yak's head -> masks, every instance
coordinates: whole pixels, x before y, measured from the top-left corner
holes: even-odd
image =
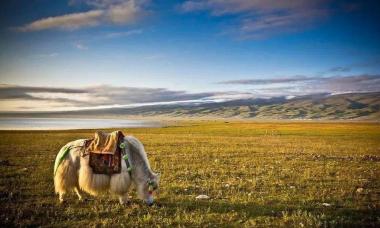
[[[149,206],[153,205],[154,201],[154,197],[157,193],[158,195],[158,190],[160,178],[160,174],[152,173],[151,174],[147,179],[142,183],[138,185],[138,194],[140,198],[146,202]]]

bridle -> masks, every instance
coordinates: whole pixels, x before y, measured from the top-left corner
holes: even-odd
[[[156,189],[157,191],[157,185],[155,185],[155,183],[150,179],[149,178],[147,182],[148,186],[148,193],[151,195],[153,195],[153,193]]]

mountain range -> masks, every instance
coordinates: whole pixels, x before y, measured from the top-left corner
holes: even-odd
[[[319,120],[369,120],[376,121],[380,120],[380,92],[374,92],[370,93],[351,93],[331,95],[332,94],[318,94],[294,97],[295,98],[277,97],[265,99],[263,98],[255,98],[234,100],[219,102],[180,104],[152,105],[126,108],[116,108],[59,112],[1,113],[0,116],[10,116],[14,117],[18,116],[41,117],[60,117],[64,116],[77,117],[93,117],[97,116],[118,117],[137,117],[188,118],[226,118],[284,120],[292,119]]]

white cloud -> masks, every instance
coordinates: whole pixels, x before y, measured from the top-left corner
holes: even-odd
[[[268,36],[275,35],[279,33],[290,32],[294,32],[305,28],[309,26],[314,22],[319,19],[327,15],[326,10],[312,9],[305,12],[293,12],[292,14],[278,15],[268,15],[257,18],[250,18],[242,20],[240,27],[238,31],[242,38],[264,38]]]
[[[233,0],[235,1],[227,0],[190,0],[185,2],[180,6],[183,11],[189,12],[193,11],[206,10],[211,11],[212,15],[216,15],[233,14],[245,12],[252,14],[265,14],[270,11],[299,11],[307,9],[311,9],[317,7],[321,4],[328,1],[324,0],[316,0],[312,1],[298,0],[283,1],[273,0]]]
[[[104,36],[107,38],[115,38],[126,37],[134,35],[137,35],[143,33],[143,30],[139,29],[134,29],[136,30],[132,30],[120,32],[115,32],[109,33]]]
[[[144,6],[148,2],[144,0],[129,0],[117,1],[82,1],[86,4],[95,8],[86,12],[74,13],[63,15],[44,18],[40,19],[17,28],[17,30],[25,32],[37,31],[56,28],[60,29],[73,30],[85,27],[97,26],[97,25],[105,23],[116,24],[126,24],[134,22],[145,14]]]
[[[295,31],[303,29],[328,15],[328,0],[316,0],[312,1],[298,0],[285,1],[273,0],[237,0],[233,1],[227,0],[189,0],[180,5],[180,9],[184,12],[208,11],[213,16],[218,16],[218,17],[226,15],[232,16],[233,20],[237,25],[233,27],[231,32],[236,33],[242,38],[260,38],[284,32]]]
[[[77,43],[74,44],[74,45],[77,49],[82,50],[88,50],[88,47],[83,44],[79,42]]]
[[[107,12],[107,15],[112,23],[119,24],[130,23],[136,20],[142,13],[143,12],[139,5],[134,1],[128,1],[121,4],[111,6]]]
[[[75,102],[92,102],[90,101],[94,98],[88,93],[74,93],[54,92],[27,92],[26,94],[38,99],[45,100],[49,100],[62,99],[69,100]],[[106,101],[106,98],[102,97],[104,98],[98,96],[97,99],[102,101]]]
[[[58,54],[60,53],[54,52],[53,53],[43,54],[34,55],[31,57],[40,58],[54,58],[60,55]]]
[[[24,32],[44,30],[54,28],[67,29],[71,30],[80,28],[81,27],[85,27],[94,26],[100,23],[104,14],[103,10],[92,10],[87,12],[81,13],[76,13],[53,17],[44,18],[23,26],[18,29]]]

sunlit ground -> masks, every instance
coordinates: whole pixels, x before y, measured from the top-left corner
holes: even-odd
[[[69,195],[68,201],[61,206],[54,192],[52,175],[55,156],[61,146],[74,139],[91,138],[94,130],[60,131],[0,131],[0,222],[4,225],[82,226],[87,225],[124,226],[179,226],[267,226],[280,225],[307,226],[331,225],[380,226],[380,128],[379,124],[363,123],[301,123],[207,122],[180,122],[173,126],[162,128],[142,129],[124,129],[124,133],[138,137],[145,145],[152,168],[161,172],[161,190],[156,207],[147,207],[135,197],[129,205],[121,207],[115,197],[104,196],[96,198],[87,195],[88,201],[78,202],[74,194]],[[194,198],[201,194],[209,195],[210,199],[201,201]]]

